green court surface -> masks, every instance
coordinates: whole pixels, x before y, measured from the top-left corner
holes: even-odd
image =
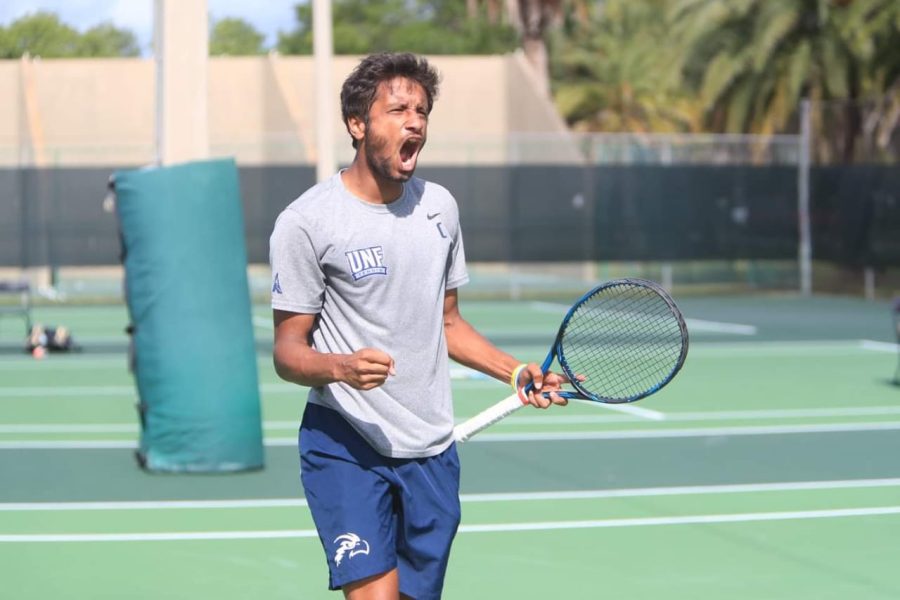
[[[897,563],[900,527],[900,387],[892,383],[899,355],[888,303],[836,298],[771,297],[679,298],[691,332],[691,350],[681,374],[660,393],[633,405],[611,406],[577,403],[544,411],[525,409],[461,446],[463,521],[453,552],[444,598],[473,600],[507,598],[749,599],[894,599],[900,597]],[[325,560],[299,486],[296,432],[306,392],[279,380],[270,366],[271,318],[265,306],[255,307],[266,448],[265,470],[229,475],[163,475],[141,472],[132,456],[138,436],[134,382],[127,370],[126,310],[122,306],[54,306],[35,307],[38,322],[69,325],[84,351],[35,360],[21,351],[15,321],[0,319],[0,555],[4,586],[17,600],[55,598],[313,599],[341,597],[328,591]],[[523,359],[541,361],[567,306],[543,302],[479,302],[462,300],[463,314],[493,340]],[[507,395],[503,384],[454,367],[456,415],[461,420]]]

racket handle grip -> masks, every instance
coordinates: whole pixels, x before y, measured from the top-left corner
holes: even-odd
[[[458,442],[464,442],[477,433],[499,421],[521,408],[525,405],[520,398],[518,394],[514,394],[495,404],[469,419],[457,425],[454,429],[454,439]]]

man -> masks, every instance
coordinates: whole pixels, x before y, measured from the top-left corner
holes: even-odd
[[[344,82],[341,93],[342,116],[357,153],[350,167],[307,191],[280,214],[270,241],[275,329],[274,365],[280,377],[311,388],[300,431],[301,480],[330,567],[329,589],[343,589],[346,598],[440,598],[451,543],[460,519],[458,458],[452,435],[453,422],[448,357],[520,388],[530,382],[550,393],[550,399],[531,391],[527,401],[540,408],[567,402],[553,392],[563,381],[562,375],[542,375],[538,364],[524,364],[493,346],[463,319],[458,309],[457,288],[468,280],[455,200],[446,189],[412,176],[426,139],[428,119],[437,93],[438,75],[425,59],[409,54],[379,54],[366,57]]]

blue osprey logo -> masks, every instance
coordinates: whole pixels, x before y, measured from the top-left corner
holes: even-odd
[[[284,294],[283,293],[280,284],[279,278],[279,274],[277,272],[275,275],[273,284],[272,289],[272,293]]]
[[[365,277],[378,274],[383,275],[387,275],[387,268],[384,264],[384,254],[381,246],[375,246],[369,248],[354,250],[345,253],[349,264],[351,274],[354,280],[358,280]]]

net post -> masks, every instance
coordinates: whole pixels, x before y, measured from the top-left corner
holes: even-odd
[[[865,299],[870,301],[875,299],[875,269],[868,265],[864,270],[864,295]]]
[[[800,281],[800,291],[803,296],[809,296],[812,292],[812,246],[810,216],[810,152],[811,128],[810,101],[807,97],[800,102],[800,111],[801,133],[799,140],[798,180],[798,211],[799,245],[798,253]]]
[[[667,291],[671,293],[673,286],[673,268],[672,263],[668,262],[664,262],[661,266],[661,284],[663,288]]]

